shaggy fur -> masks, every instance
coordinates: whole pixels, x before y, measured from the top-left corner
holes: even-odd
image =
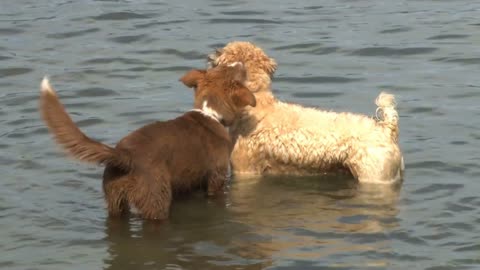
[[[222,191],[228,168],[230,154],[233,146],[225,127],[231,124],[245,106],[255,106],[255,97],[244,85],[246,71],[241,63],[233,66],[220,66],[209,71],[193,70],[180,79],[186,86],[195,88],[195,102],[194,109],[175,119],[169,121],[152,123],[134,131],[125,137],[114,147],[103,144],[88,137],[77,127],[65,110],[46,77],[41,83],[40,111],[49,129],[58,143],[72,156],[81,161],[106,165],[103,177],[103,186],[109,214],[116,215],[128,212],[130,206],[135,207],[145,219],[167,219],[172,199],[175,194],[187,192],[197,188],[206,188],[210,196]]]
[[[404,170],[403,159],[398,143],[399,129],[395,100],[392,94],[382,93],[376,98],[377,112],[377,119],[345,112],[339,113],[304,107],[279,101],[273,95],[271,89],[271,78],[276,68],[276,62],[265,54],[262,49],[249,42],[232,42],[208,56],[209,67],[240,61],[245,65],[247,72],[247,86],[255,95],[258,105],[254,108],[249,108],[246,114],[231,126],[230,135],[236,142],[231,158],[234,173],[273,174],[296,174],[300,175],[326,173],[343,171],[351,173],[360,182],[390,183],[402,179]]]

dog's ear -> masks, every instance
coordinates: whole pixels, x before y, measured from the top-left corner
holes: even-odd
[[[207,64],[208,68],[212,68],[218,65],[218,59],[222,54],[224,50],[222,49],[216,49],[214,53],[208,55],[207,58]]]
[[[233,76],[233,80],[241,84],[244,84],[247,79],[247,73],[244,64],[241,62],[235,62],[233,63],[228,65],[228,67],[232,70]]]
[[[206,72],[206,70],[203,70],[193,69],[189,71],[186,74],[180,78],[180,81],[186,85],[186,86],[191,88],[193,87],[197,87],[198,81],[204,77]]]
[[[245,67],[242,62],[235,62],[227,66],[232,69],[233,75],[233,80],[237,83],[238,87],[233,91],[232,98],[234,103],[237,108],[243,108],[249,105],[255,108],[256,104],[256,100],[255,97],[251,91],[243,85],[247,79],[247,75]]]
[[[271,77],[277,69],[277,65],[276,61],[272,58],[268,58],[268,60],[265,65],[265,69],[267,73],[268,72]]]
[[[232,98],[234,103],[237,108],[243,108],[249,105],[253,107],[257,106],[256,105],[256,99],[254,95],[249,89],[242,85],[235,89],[233,93]]]

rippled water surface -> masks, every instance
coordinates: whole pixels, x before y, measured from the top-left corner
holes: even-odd
[[[139,1],[3,0],[0,5],[0,165],[2,176],[0,183],[0,268],[9,269],[362,269],[480,269],[480,168],[479,164],[480,134],[480,2],[467,0],[449,1],[422,0],[374,1],[335,0],[315,1],[204,1]],[[280,64],[274,82],[275,93],[280,99],[323,108],[374,115],[373,99],[384,88],[396,94],[401,118],[401,143],[407,166],[405,181],[400,189],[356,185],[335,177],[279,178],[233,178],[223,199],[205,199],[201,193],[175,202],[170,220],[160,226],[134,217],[118,220],[107,219],[101,186],[102,168],[81,164],[66,158],[53,143],[37,113],[39,83],[44,74],[49,74],[63,101],[81,128],[94,138],[112,144],[129,132],[150,121],[170,119],[191,108],[192,92],[177,81],[191,67],[204,68],[206,54],[232,40],[254,41]]]

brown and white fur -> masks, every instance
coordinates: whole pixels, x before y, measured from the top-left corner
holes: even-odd
[[[273,95],[271,89],[271,79],[277,67],[275,60],[267,56],[262,49],[251,43],[237,41],[228,44],[209,56],[208,63],[209,67],[241,61],[247,69],[247,80],[246,85],[256,97],[257,107],[251,108],[230,127],[230,134],[236,142],[231,158],[233,172],[237,174],[245,173],[258,174],[295,174],[300,175],[345,172],[351,173],[359,182],[392,183],[402,179],[404,167],[402,154],[398,144],[399,128],[398,123],[399,119],[394,96],[383,92],[378,96],[375,102],[377,106],[376,119],[362,115],[345,112],[339,113],[310,108],[277,100]]]
[[[199,188],[206,188],[209,196],[222,192],[229,164],[229,157],[233,146],[225,126],[229,126],[246,106],[256,106],[255,97],[244,85],[246,73],[242,63],[228,66],[221,66],[208,70],[192,70],[180,79],[184,84],[195,89],[194,109],[173,120],[152,123],[134,131],[125,137],[114,147],[98,142],[86,136],[75,124],[65,110],[46,77],[41,83],[40,112],[51,133],[68,154],[81,161],[105,165],[103,180],[103,188],[110,215],[118,215],[128,212],[131,205],[137,209],[142,217],[149,219],[166,219],[169,215],[169,211],[172,199],[176,194],[183,193]]]

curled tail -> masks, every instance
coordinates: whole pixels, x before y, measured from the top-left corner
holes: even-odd
[[[96,141],[86,136],[76,125],[72,120],[59,100],[54,90],[51,86],[47,77],[42,80],[41,86],[40,105],[40,112],[46,124],[53,135],[57,143],[63,147],[66,152],[75,158],[81,161],[98,164],[111,165],[125,169],[131,168],[131,160],[129,154]]]
[[[399,128],[398,124],[399,120],[398,112],[396,110],[396,103],[394,95],[383,92],[382,91],[376,99],[375,103],[378,107],[376,111],[376,115],[378,122],[383,125],[387,128],[391,130],[391,136],[394,141],[398,141]]]

